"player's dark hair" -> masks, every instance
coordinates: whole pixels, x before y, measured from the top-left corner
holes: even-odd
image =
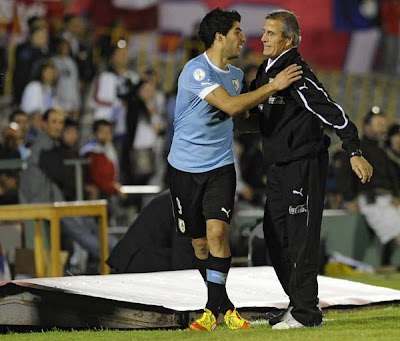
[[[267,15],[266,20],[268,19],[277,20],[281,20],[283,24],[282,29],[282,35],[286,38],[293,38],[293,46],[295,47],[299,45],[301,39],[300,32],[300,26],[298,20],[296,16],[293,12],[285,10],[275,10]]]
[[[236,10],[229,11],[225,11],[220,8],[216,8],[210,12],[205,16],[200,24],[198,35],[200,39],[204,44],[206,49],[210,48],[214,42],[216,33],[219,33],[226,36],[229,31],[233,26],[235,22],[240,22],[241,18],[240,14]]]
[[[99,119],[101,120],[97,120],[93,123],[92,130],[94,134],[97,133],[97,132],[101,126],[108,126],[112,128],[113,127],[113,123],[109,121],[104,119]]]

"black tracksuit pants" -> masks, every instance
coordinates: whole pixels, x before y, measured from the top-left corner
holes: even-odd
[[[290,305],[293,306],[292,314],[294,318],[304,325],[309,326],[317,325],[322,322],[322,314],[318,307],[318,287],[317,278],[319,267],[320,234],[328,163],[328,153],[325,152],[309,159],[303,159],[285,164],[270,166],[267,173],[266,200],[264,220],[264,232],[267,245],[275,271],[284,290],[290,299]]]

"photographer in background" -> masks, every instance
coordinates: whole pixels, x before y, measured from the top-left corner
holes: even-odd
[[[128,69],[130,62],[129,49],[125,40],[120,40],[117,44],[111,48],[109,59],[109,64],[107,70],[101,73],[96,80],[92,101],[92,105],[94,109],[94,120],[106,120],[114,124],[114,142],[120,157],[121,156],[122,142],[127,131],[126,126],[127,104],[127,99],[133,88],[133,85],[139,83],[139,76],[133,71]]]

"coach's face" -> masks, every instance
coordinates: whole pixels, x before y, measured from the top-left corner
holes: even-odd
[[[244,43],[246,39],[243,33],[239,22],[235,22],[233,26],[228,32],[226,36],[225,47],[225,55],[226,55],[228,59],[233,59],[239,57]]]
[[[285,38],[282,33],[283,22],[280,20],[267,19],[263,28],[263,34],[261,39],[264,47],[263,51],[263,55],[269,58],[274,59],[286,50],[292,47],[293,38]]]

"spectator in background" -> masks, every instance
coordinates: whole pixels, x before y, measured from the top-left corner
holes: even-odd
[[[41,116],[47,110],[58,107],[58,101],[55,94],[55,86],[58,74],[56,69],[52,61],[48,59],[41,61],[39,66],[33,79],[26,87],[23,92],[21,103],[21,107],[31,118],[31,124],[34,136],[38,130],[40,130],[42,121]]]
[[[387,135],[387,145],[386,152],[391,162],[391,165],[393,169],[394,176],[400,183],[400,124],[394,123],[389,127]],[[400,192],[398,190],[395,195],[400,199]]]
[[[249,87],[252,80],[256,77],[258,69],[258,65],[254,64],[248,64],[243,70],[245,77],[246,85]]]
[[[71,159],[80,159],[78,141],[79,143],[79,126],[78,122],[71,119],[67,118],[64,123],[64,127],[61,138],[61,147],[64,160]],[[64,196],[67,201],[72,201],[76,200],[76,187],[75,166],[67,166],[65,171],[67,180],[63,189]]]
[[[67,40],[62,37],[57,43],[57,54],[52,58],[58,73],[58,79],[55,92],[60,108],[72,118],[77,120],[79,117],[79,112],[81,105],[79,85],[79,75],[77,66],[75,61],[71,56],[71,51],[70,46]]]
[[[134,72],[128,69],[130,61],[129,50],[125,41],[120,41],[117,45],[113,47],[110,56],[108,69],[100,74],[95,84],[92,104],[94,108],[94,120],[106,120],[114,124],[114,138],[117,144],[117,150],[121,150],[122,141],[126,133],[126,129],[127,102],[134,86],[139,80],[139,76]],[[129,108],[131,111],[135,108]]]
[[[153,67],[149,67],[144,74],[143,79],[149,83],[154,89],[151,98],[146,99],[146,105],[151,113],[151,124],[156,133],[156,138],[152,147],[152,152],[154,156],[154,172],[145,183],[150,182],[157,184],[162,184],[162,179],[166,169],[164,151],[164,138],[166,115],[166,96],[160,86],[160,78],[158,73]]]
[[[400,73],[400,0],[383,0],[381,6],[381,10],[383,41],[383,70],[386,74],[393,75]]]
[[[153,119],[155,113],[153,103],[155,90],[154,83],[144,80],[137,85],[135,94],[129,104],[134,110],[129,112],[126,123],[127,129],[127,137],[124,144],[123,163],[124,173],[128,183],[139,184],[143,185],[147,184],[151,177],[155,172],[156,168],[155,161],[155,157],[157,138],[157,127]]]
[[[69,13],[64,16],[64,29],[62,33],[62,37],[69,43],[71,50],[72,57],[77,64],[79,72],[80,80],[85,84],[91,81],[95,73],[95,67],[93,63],[92,49],[84,40],[84,36],[86,28],[85,21],[79,16],[73,13]]]
[[[32,154],[28,159],[27,168],[22,171],[19,191],[20,203],[46,203],[58,201],[65,201],[65,197],[63,191],[66,182],[71,180],[66,178],[66,168],[64,165],[63,153],[60,139],[63,133],[65,116],[63,112],[53,109],[49,109],[42,116],[42,130],[40,130],[32,146]],[[77,217],[61,218],[61,231],[63,242],[68,245],[72,245],[75,241],[86,251],[93,260],[99,260],[99,251],[98,226],[92,217]],[[109,241],[110,250],[117,242],[112,237]]]
[[[255,50],[251,48],[247,48],[242,54],[240,61],[240,66],[243,70],[247,68],[248,66],[253,65],[259,65],[259,63],[260,57],[259,59]]]
[[[365,217],[368,224],[375,233],[383,245],[386,245],[395,239],[400,245],[400,230],[399,187],[400,178],[397,178],[392,167],[390,160],[384,150],[384,145],[387,132],[387,122],[385,116],[381,113],[376,114],[369,112],[365,117],[363,123],[363,136],[361,139],[361,148],[365,156],[374,168],[374,175],[369,183],[360,186],[355,177],[351,175],[351,170],[347,166],[347,162],[341,161],[341,167],[337,169],[337,177],[339,188],[343,196],[345,202],[345,206],[351,211],[360,211]],[[389,260],[385,252],[382,256],[382,261],[383,265],[388,265]]]
[[[0,160],[21,159],[20,146],[23,146],[23,140],[22,131],[16,122],[12,122],[2,130],[2,139],[3,143],[0,147]],[[18,166],[14,169],[0,170],[0,205],[11,204],[18,204],[18,185],[20,173],[20,167]]]
[[[8,67],[8,59],[7,61],[8,53],[7,54],[8,49],[6,47],[6,34],[4,33],[0,33],[0,95],[4,95],[4,89],[5,77],[4,76]]]
[[[9,124],[13,123],[13,122],[17,124],[21,132],[21,138],[23,142],[23,143],[19,145],[19,151],[21,159],[25,160],[30,154],[30,150],[28,149],[31,143],[29,136],[30,127],[29,118],[27,114],[22,110],[20,109],[16,109],[10,114],[9,119]]]
[[[15,105],[19,105],[22,99],[23,91],[37,69],[39,61],[49,56],[48,43],[48,31],[47,26],[41,25],[34,25],[29,32],[29,39],[28,41],[17,46],[15,54],[15,66],[13,76],[13,102]]]
[[[80,151],[80,155],[89,159],[91,163],[88,165],[87,180],[87,184],[91,186],[89,188],[90,193],[89,194],[91,199],[97,199],[101,198],[105,199],[109,199],[112,195],[117,194],[122,198],[124,198],[124,194],[119,191],[121,186],[118,181],[119,165],[116,151],[112,143],[113,135],[113,124],[106,120],[96,120],[93,125],[93,130],[94,138],[85,144]]]
[[[32,146],[32,153],[28,160],[28,166],[22,173],[21,177],[20,194],[21,203],[38,203],[60,201],[64,200],[61,189],[65,180],[64,173],[65,173],[59,139],[62,133],[64,121],[64,114],[54,109],[49,109],[42,115],[42,125],[43,129],[39,130],[36,138]]]

